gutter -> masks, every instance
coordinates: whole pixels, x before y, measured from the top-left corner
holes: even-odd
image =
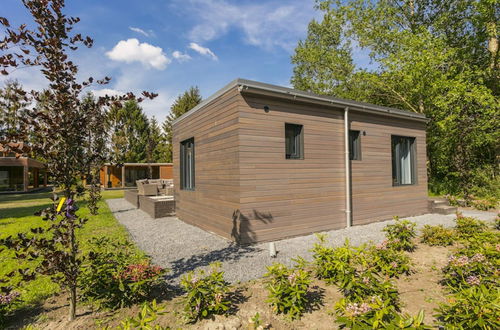
[[[345,189],[346,211],[345,209],[346,217],[346,228],[351,227],[351,210],[351,173],[350,162],[349,139],[349,107],[345,107],[344,112],[344,129],[345,163]]]
[[[312,100],[322,102],[329,106],[348,107],[352,111],[357,111],[406,119],[423,122],[425,123],[429,121],[423,114],[419,114],[394,108],[380,106],[362,102],[358,102],[326,96],[319,95],[294,89],[277,86],[244,79],[235,79],[199,104],[191,110],[184,114],[173,122],[173,125],[183,120],[207,105],[233,88],[238,88],[239,93],[251,92],[252,89],[258,94],[259,91],[265,91],[277,94],[277,96],[288,96],[293,98],[294,100],[299,98],[306,102]]]

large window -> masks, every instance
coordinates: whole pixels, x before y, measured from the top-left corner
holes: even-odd
[[[194,190],[195,186],[195,165],[194,142],[194,138],[190,138],[190,139],[182,141],[180,145],[180,157],[181,185],[181,189],[188,190]]]
[[[285,123],[285,142],[286,146],[285,147],[286,159],[304,159],[303,146],[303,125],[291,124]]]
[[[416,181],[415,168],[416,161],[415,156],[415,138],[411,137],[392,136],[392,170],[393,184],[394,186],[415,184]]]
[[[361,144],[360,131],[353,130],[349,130],[349,151],[350,159],[353,160],[361,160]]]

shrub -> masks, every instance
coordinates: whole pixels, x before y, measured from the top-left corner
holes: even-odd
[[[370,246],[363,252],[364,258],[371,269],[384,275],[390,277],[397,277],[403,274],[409,275],[411,272],[411,264],[409,256],[403,252],[390,248],[387,241],[385,241],[375,246],[374,244]]]
[[[17,301],[18,303],[20,294],[17,292],[11,290],[10,288],[6,287],[0,287],[0,327],[1,329],[5,321],[8,312]]]
[[[500,215],[497,215],[496,219],[495,217],[494,225],[494,229],[499,230],[500,230]]]
[[[275,312],[286,314],[292,319],[300,318],[307,307],[308,303],[308,291],[311,281],[309,273],[303,269],[304,263],[303,259],[297,259],[295,267],[289,268],[282,264],[276,263],[267,267],[268,272],[264,276],[266,279],[266,287],[269,293],[268,298],[266,301],[272,305]]]
[[[350,279],[355,272],[355,269],[352,264],[354,259],[357,257],[358,252],[350,246],[348,240],[346,240],[343,246],[336,248],[325,246],[326,239],[325,235],[318,234],[317,237],[319,242],[315,243],[313,249],[312,248],[314,263],[314,270],[317,277],[324,280],[329,284],[340,283],[346,281],[346,279]]]
[[[408,251],[412,251],[416,248],[413,240],[416,236],[415,228],[416,224],[408,220],[401,220],[397,217],[394,217],[395,223],[386,226],[383,230],[386,234],[390,247],[399,250]]]
[[[444,276],[442,283],[447,285],[452,291],[460,290],[465,287],[484,285],[488,286],[493,285],[498,281],[497,276],[495,276],[497,267],[485,257],[485,255],[481,253],[477,253],[470,257],[465,254],[456,254],[449,257],[448,264],[443,268]]]
[[[155,287],[160,286],[162,280],[162,276],[165,272],[161,267],[157,266],[151,265],[149,260],[137,254],[130,243],[125,241],[114,241],[105,237],[100,238],[92,238],[89,242],[91,250],[87,256],[79,282],[81,297],[86,301],[92,303],[97,306],[113,309],[131,305],[142,301],[150,295]]]
[[[455,229],[457,233],[460,238],[467,239],[479,233],[484,232],[487,228],[486,223],[475,218],[471,217],[465,217],[458,213],[457,213]]]
[[[498,204],[498,200],[493,197],[489,197],[485,199],[476,199],[471,201],[471,206],[476,209],[478,210],[487,211],[491,209],[495,209],[496,208]]]
[[[391,282],[383,279],[379,274],[369,270],[365,271],[360,271],[352,276],[349,280],[342,283],[339,287],[344,296],[351,302],[362,303],[367,299],[374,296],[378,297],[387,303],[399,310],[399,298],[398,291]]]
[[[500,288],[487,288],[484,284],[467,288],[459,291],[455,294],[449,297],[447,303],[440,304],[436,316],[440,324],[447,329],[500,329],[500,324],[498,317],[500,314],[498,303],[498,299],[500,292]]]
[[[407,315],[401,315],[392,305],[388,304],[374,295],[362,302],[350,302],[345,298],[339,301],[336,305],[337,318],[336,321],[341,328],[358,329],[413,329],[417,330],[432,329],[423,323],[424,314],[421,310],[418,315],[414,317]]]
[[[422,231],[421,241],[426,244],[432,246],[448,246],[453,244],[455,239],[455,234],[454,230],[446,228],[442,225],[433,226],[429,225],[425,225]]]
[[[229,309],[230,301],[226,298],[229,291],[229,285],[224,279],[224,273],[219,270],[221,266],[220,262],[215,262],[210,265],[210,270],[207,274],[204,270],[200,270],[196,273],[192,271],[188,273],[181,278],[181,285],[187,293],[184,299],[184,309],[186,318],[190,321],[194,322],[202,318],[206,318],[214,314],[223,314]]]
[[[154,300],[150,303],[144,303],[139,314],[136,316],[131,318],[129,317],[122,321],[120,326],[116,327],[117,330],[130,330],[137,329],[160,330],[169,330],[171,327],[163,327],[157,324],[152,324],[157,320],[158,315],[163,315],[167,313],[159,308],[156,303],[156,300]],[[109,326],[102,329],[105,330],[110,330]]]

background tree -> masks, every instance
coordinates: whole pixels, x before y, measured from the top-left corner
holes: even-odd
[[[431,119],[427,128],[430,189],[438,193],[463,194],[467,199],[472,194],[492,194],[499,195],[498,156],[500,133],[498,129],[500,109],[498,99],[498,34],[499,8],[497,0],[462,0],[452,1],[430,0],[353,0],[349,1],[331,0],[319,0],[316,7],[325,14],[322,23],[311,22],[307,40],[299,43],[292,61],[295,65],[292,82],[296,88],[324,94],[341,96],[382,105],[396,107],[424,114]],[[374,69],[355,67],[350,70],[337,68],[350,68],[352,45],[356,45],[369,52]],[[334,70],[330,58],[339,58]]]
[[[172,163],[172,127],[173,121],[181,116],[199,104],[202,100],[198,87],[191,87],[189,90],[178,96],[171,107],[170,112],[163,124],[163,129],[165,133],[168,142],[167,149],[167,161]]]
[[[5,27],[4,36],[0,41],[0,72],[4,75],[21,66],[38,66],[47,81],[49,87],[43,91],[31,91],[28,96],[36,105],[33,109],[29,110],[19,133],[33,132],[36,136],[31,147],[46,160],[48,169],[56,186],[62,190],[67,202],[59,202],[56,195],[53,200],[55,204],[39,213],[43,219],[49,222],[47,226],[32,229],[30,234],[19,234],[16,238],[8,237],[0,242],[5,247],[16,250],[17,258],[40,261],[39,265],[33,272],[23,268],[19,270],[24,279],[29,280],[37,274],[49,275],[55,282],[68,289],[70,296],[69,319],[73,320],[76,314],[77,288],[78,278],[83,257],[81,256],[75,230],[83,226],[86,220],[78,216],[74,198],[77,193],[83,191],[79,185],[82,176],[87,174],[89,159],[94,159],[93,154],[102,153],[93,145],[86,148],[87,132],[82,126],[92,121],[96,108],[87,106],[80,99],[84,88],[93,84],[94,79],[90,78],[83,82],[77,81],[78,67],[70,58],[69,53],[78,49],[80,44],[91,48],[93,42],[91,38],[72,33],[73,27],[80,19],[66,16],[63,12],[65,0],[21,0],[35,22],[33,30],[25,24],[14,30],[6,18],[0,17],[0,24]],[[121,101],[135,99],[134,95],[130,93],[119,97],[99,97],[95,102],[98,107],[120,106]],[[10,141],[9,135],[2,142],[2,150],[7,146],[20,151],[24,149],[21,145],[23,137],[20,133],[16,141]],[[96,83],[105,84],[111,79],[107,77]],[[154,94],[143,92],[144,97],[153,98]]]
[[[123,107],[119,106],[111,108],[108,125],[109,129],[113,132],[111,138],[111,156],[115,164],[122,164],[127,162],[134,163],[142,163],[147,161],[148,157],[147,152],[147,148],[149,141],[149,136],[150,128],[149,121],[143,110],[135,100],[130,100],[124,103]]]
[[[157,119],[153,116],[149,122],[149,144],[148,144],[150,152],[150,158],[151,162],[161,163],[164,162],[168,162],[168,146],[165,134],[160,127]]]

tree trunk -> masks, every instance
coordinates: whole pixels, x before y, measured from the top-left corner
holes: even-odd
[[[77,294],[77,290],[76,286],[72,286],[71,288],[70,286],[70,302],[69,317],[69,321],[71,321],[75,320],[76,314]]]

